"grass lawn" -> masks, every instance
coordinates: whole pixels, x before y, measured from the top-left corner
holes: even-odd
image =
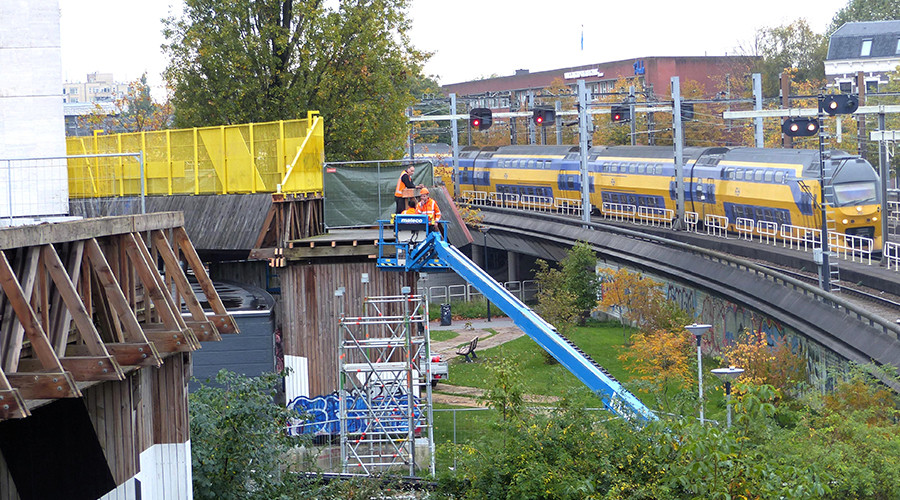
[[[552,396],[562,396],[572,390],[580,397],[590,398],[600,403],[581,382],[564,367],[558,363],[548,364],[541,348],[530,337],[524,336],[494,348],[476,351],[478,358],[478,363],[464,363],[454,362],[451,367],[450,384],[484,388],[490,386],[490,381],[486,379],[488,372],[483,365],[502,356],[513,359],[521,372],[523,385],[528,393]],[[626,380],[629,374],[624,369],[621,362],[617,358],[623,348],[622,327],[615,323],[595,323],[584,327],[577,328],[571,338],[583,351],[587,353],[618,379]]]
[[[561,397],[568,395],[586,406],[597,407],[602,406],[600,398],[592,394],[585,385],[560,364],[547,364],[544,352],[530,337],[523,336],[515,340],[489,349],[475,351],[479,356],[476,363],[464,363],[457,359],[451,362],[449,384],[472,387],[487,388],[491,385],[486,365],[502,356],[512,358],[520,371],[525,393]],[[624,344],[622,326],[614,322],[593,323],[577,328],[570,337],[578,346],[627,387],[635,375],[624,367],[618,356],[627,349]],[[707,418],[724,418],[724,398],[721,385],[714,376],[709,375],[709,370],[717,366],[712,359],[704,359],[704,387]],[[654,394],[634,393],[647,407],[656,408],[658,400]],[[669,391],[670,395],[678,390],[672,387]]]
[[[430,333],[430,338],[432,342],[446,341],[450,340],[459,336],[459,333],[449,330],[440,330],[436,331],[432,330]]]

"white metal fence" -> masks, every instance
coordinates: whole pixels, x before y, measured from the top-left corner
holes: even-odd
[[[806,251],[821,248],[821,229],[785,224],[780,225],[771,221],[754,221],[748,218],[737,218],[734,225],[739,238],[752,241],[755,233],[760,243],[776,245],[780,238],[784,247]],[[582,204],[580,199],[554,198],[543,196],[477,191],[462,191],[464,201],[474,205],[492,205],[538,212],[551,212],[580,216],[582,212]],[[646,207],[627,204],[604,202],[602,206],[602,216],[616,222],[628,222],[651,226],[671,228],[674,220],[674,211],[662,208]],[[834,254],[842,258],[871,264],[872,254],[876,249],[872,238],[829,231],[829,243]],[[707,235],[728,239],[729,218],[723,216],[707,214],[702,220]],[[684,223],[688,231],[697,232],[699,228],[699,213],[689,211],[684,213]],[[888,201],[889,219],[894,226],[900,226],[900,201]],[[900,269],[897,260],[899,251],[896,244],[886,243],[885,252],[889,264]]]
[[[466,302],[482,298],[483,296],[476,288],[469,284],[457,284],[453,285],[442,285],[423,287],[418,287],[418,293],[426,296],[429,303],[448,303],[461,301]],[[537,281],[533,280],[523,280],[521,281],[508,281],[503,283],[503,286],[523,302],[525,302],[535,299],[539,290],[539,285]]]

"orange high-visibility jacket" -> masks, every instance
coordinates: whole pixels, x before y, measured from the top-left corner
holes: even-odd
[[[436,202],[432,199],[428,197],[427,201],[420,201],[417,206],[418,212],[422,214],[428,214],[429,222],[432,223],[439,221],[441,217],[441,213],[439,208]]]
[[[407,188],[416,188],[409,175],[404,171],[398,180],[397,185],[395,191],[395,197],[399,198],[403,198],[403,190]]]

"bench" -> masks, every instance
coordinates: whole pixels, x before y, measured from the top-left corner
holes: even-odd
[[[477,356],[475,352],[477,345],[478,339],[477,335],[470,343],[462,345],[457,349],[456,354],[465,357],[465,362],[473,362],[474,359],[477,359]]]

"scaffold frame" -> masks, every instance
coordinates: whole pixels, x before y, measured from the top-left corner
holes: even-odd
[[[346,473],[379,474],[402,470],[412,476],[425,467],[418,463],[417,450],[427,451],[427,466],[432,476],[435,472],[432,407],[430,333],[427,301],[423,295],[411,294],[409,287],[403,287],[401,295],[368,297],[363,301],[361,317],[341,314],[339,322],[338,356],[340,405],[339,411],[342,470]]]

